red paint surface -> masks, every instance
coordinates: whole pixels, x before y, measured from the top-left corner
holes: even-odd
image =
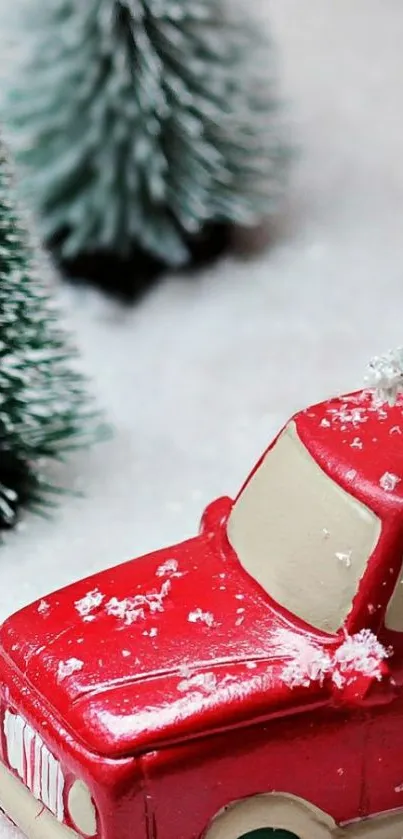
[[[368,506],[381,518],[383,533],[369,562],[343,631],[334,637],[319,633],[283,609],[243,570],[226,537],[226,523],[233,501],[223,498],[206,510],[199,537],[96,574],[18,612],[0,630],[0,673],[3,707],[15,708],[41,735],[52,753],[60,760],[67,778],[81,777],[89,786],[97,806],[100,838],[126,839],[134,834],[163,839],[198,839],[218,810],[232,801],[262,792],[281,791],[309,800],[340,823],[403,805],[403,763],[401,758],[403,642],[400,633],[386,633],[383,626],[384,613],[403,562],[403,399],[394,407],[374,408],[371,394],[359,393],[310,408],[294,417],[299,438],[329,477]],[[332,682],[333,673],[292,686],[284,676],[294,647],[333,657],[347,633],[353,634],[368,628],[395,648],[380,682],[351,671],[347,685],[339,692]],[[386,471],[402,479],[391,492],[381,487]],[[100,602],[85,613],[83,599],[92,591]],[[4,734],[1,742],[3,759],[8,762]]]

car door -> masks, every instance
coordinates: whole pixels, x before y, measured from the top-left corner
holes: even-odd
[[[326,704],[305,713],[280,715],[273,719],[167,748],[144,757],[142,762],[146,779],[147,793],[158,829],[159,839],[198,839],[203,836],[217,814],[236,802],[273,792],[278,796],[291,796],[316,807],[339,823],[355,820],[362,815],[361,805],[365,727],[361,709],[351,710]],[[242,839],[245,831],[240,830],[238,839]]]
[[[403,566],[386,610],[382,628],[379,634],[380,640],[391,652],[388,660],[389,674],[382,683],[376,683],[370,693],[366,702],[367,724],[365,755],[365,807],[366,815],[381,813],[403,807]]]

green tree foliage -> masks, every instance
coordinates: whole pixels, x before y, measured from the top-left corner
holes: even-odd
[[[187,237],[200,234],[207,224],[228,222],[246,226],[255,224],[278,208],[289,151],[283,143],[271,69],[273,47],[249,26],[246,6],[243,20],[225,15],[223,0],[41,0],[30,0],[24,16],[26,32],[22,32],[26,53],[9,98],[9,116],[25,178],[25,184],[42,226],[41,232],[47,241],[60,241],[63,255],[68,259],[87,252],[111,251],[125,256],[135,244],[168,265],[177,266],[188,261]]]
[[[42,507],[51,489],[42,472],[44,464],[48,459],[60,458],[67,450],[89,441],[93,437],[94,416],[86,396],[85,382],[81,374],[74,369],[73,354],[65,334],[59,325],[58,314],[51,302],[42,279],[40,262],[16,204],[13,180],[4,146],[0,139],[0,527],[11,527],[15,522],[20,506]]]

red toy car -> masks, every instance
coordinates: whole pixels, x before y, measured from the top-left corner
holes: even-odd
[[[3,624],[0,634],[1,727],[0,806],[31,839],[67,839],[74,836],[125,839],[322,839],[344,836],[401,839],[403,826],[403,398],[394,407],[377,405],[368,390],[317,405],[296,415],[262,457],[236,499],[223,498],[208,506],[198,537],[92,576],[20,611]]]

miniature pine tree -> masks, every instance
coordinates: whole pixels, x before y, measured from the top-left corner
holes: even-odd
[[[262,49],[258,37],[245,20],[225,19],[223,0],[42,0],[29,2],[25,14],[28,32],[23,42],[28,55],[11,95],[9,117],[15,138],[17,154],[25,172],[25,184],[40,218],[44,240],[55,243],[66,260],[90,253],[111,252],[126,257],[137,246],[166,265],[179,266],[189,260],[189,241],[212,224],[254,225],[277,209],[289,151],[282,142],[278,109],[270,76],[271,44]]]
[[[16,205],[14,185],[4,146],[0,139],[0,527],[10,527],[15,523],[20,507],[28,506],[38,509],[44,503],[51,488],[41,472],[47,459],[60,458],[65,451],[89,440],[91,436],[91,419],[93,415],[88,406],[83,377],[72,367],[72,356],[65,334],[58,325],[57,313],[50,300],[40,276],[40,261]]]

